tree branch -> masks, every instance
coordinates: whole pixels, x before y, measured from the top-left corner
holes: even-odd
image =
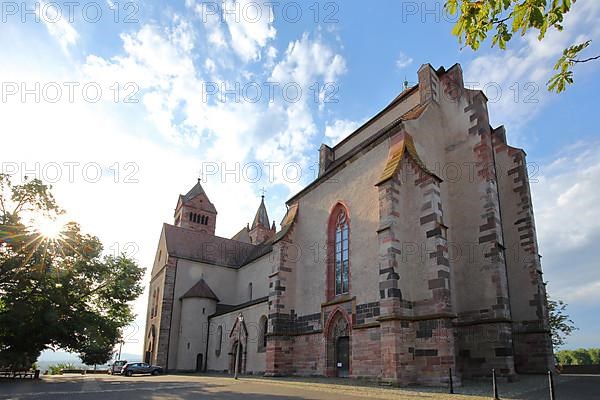
[[[594,60],[600,59],[600,55],[597,56],[593,57],[592,57],[585,59],[580,60],[578,59],[571,59],[568,61],[575,63],[583,63],[588,62]]]

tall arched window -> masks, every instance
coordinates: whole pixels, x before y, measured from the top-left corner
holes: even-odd
[[[217,329],[217,344],[215,352],[216,356],[219,356],[221,352],[222,344],[222,326],[219,325]]]
[[[150,316],[152,319],[155,315],[156,300],[157,296],[156,289],[154,289],[152,293],[152,300],[150,312]]]
[[[348,276],[349,272],[349,257],[348,246],[349,242],[348,237],[349,232],[346,213],[342,208],[337,217],[335,239],[335,294],[338,295],[349,292],[349,280]]]
[[[349,244],[350,240],[349,219],[347,208],[339,202],[333,209],[329,218],[328,231],[328,256],[327,265],[328,269],[327,274],[327,297],[331,299],[336,296],[349,293],[350,283]]]
[[[160,290],[161,289],[157,288],[156,293],[156,299],[155,314],[154,312],[155,318],[158,314],[158,312],[160,301]]]
[[[252,300],[253,292],[253,286],[251,281],[248,285],[248,296],[249,300]]]
[[[260,317],[258,327],[258,334],[259,332],[257,343],[257,349],[258,353],[266,351],[267,344],[268,318],[264,315]]]

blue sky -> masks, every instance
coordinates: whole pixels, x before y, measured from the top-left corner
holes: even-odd
[[[596,39],[587,54],[594,55],[600,35],[600,2],[579,0],[566,20],[564,33],[551,32],[542,44],[529,34],[512,42],[505,53],[484,45],[478,53],[463,49],[450,33],[453,22],[441,12],[442,2],[311,2],[282,2],[270,8],[267,2],[226,1],[228,14],[214,2],[118,2],[100,1],[75,3],[71,20],[66,3],[27,3],[28,10],[37,6],[39,18],[23,12],[21,2],[2,10],[0,29],[0,75],[3,83],[0,110],[0,131],[5,144],[0,150],[3,171],[52,179],[59,201],[85,230],[101,237],[108,251],[129,250],[145,267],[151,266],[162,222],[171,222],[177,195],[190,189],[203,168],[204,186],[219,212],[217,234],[231,236],[251,219],[259,203],[260,188],[265,186],[270,217],[280,222],[286,200],[313,178],[320,143],[333,144],[382,108],[402,90],[405,79],[414,84],[418,67],[427,61],[436,67],[461,63],[468,85],[486,90],[493,126],[505,124],[510,144],[525,148],[534,179],[531,184],[544,269],[551,295],[569,302],[569,312],[580,329],[569,339],[568,348],[600,345],[600,275],[594,245],[600,237],[600,150],[597,120],[600,62],[577,66],[574,85],[561,95],[548,94],[544,86],[563,47],[584,39]],[[147,294],[135,304],[140,316],[127,334],[126,352],[140,352]],[[213,89],[237,88],[243,93],[238,103],[231,94],[222,101]],[[34,89],[39,84],[39,102],[31,93],[22,98],[23,88]],[[98,86],[103,91],[97,102],[91,102]],[[68,82],[72,82],[74,100],[68,99]],[[268,84],[275,88],[270,102]],[[125,103],[127,94],[137,103]],[[255,179],[258,165],[262,179]]]

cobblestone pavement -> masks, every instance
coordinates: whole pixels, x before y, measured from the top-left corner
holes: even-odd
[[[255,377],[244,377],[236,381],[229,377],[219,376],[169,375],[154,377],[128,377],[101,375],[67,375],[54,377],[45,377],[40,381],[0,381],[0,400],[43,399],[75,399],[90,400],[99,399],[158,400],[169,399],[180,400],[201,398],[210,399],[279,400],[283,399],[298,400],[378,399],[411,400],[427,399],[432,400],[482,400],[491,398],[491,383],[487,380],[466,382],[462,387],[456,388],[456,394],[450,395],[445,388],[397,388],[381,387],[371,382],[337,379],[313,378],[309,379],[292,378],[267,379]],[[557,400],[599,400],[600,396],[597,392],[600,387],[600,376],[564,376],[556,378],[557,388]],[[549,399],[546,376],[521,376],[518,382],[499,382],[500,394],[501,399],[545,400]]]

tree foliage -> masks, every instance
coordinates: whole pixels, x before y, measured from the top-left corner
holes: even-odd
[[[71,222],[64,225],[59,235],[53,238],[44,236],[37,228],[41,219],[54,219],[63,213],[52,195],[50,187],[35,179],[14,186],[8,175],[0,175],[0,366],[15,368],[28,368],[37,358],[42,350],[49,348],[60,348],[79,353],[82,359],[95,361],[111,351],[119,339],[121,329],[134,319],[130,303],[142,293],[141,281],[144,270],[124,255],[118,256],[102,256],[103,247],[98,238],[81,232],[78,224]]]
[[[496,45],[501,49],[505,50],[508,42],[516,35],[524,36],[527,32],[532,31],[536,32],[538,40],[543,40],[549,30],[554,29],[562,32],[564,17],[571,9],[576,0],[446,0],[445,9],[452,15],[458,15],[458,19],[452,31],[459,41],[474,50],[478,50],[481,44],[491,35],[492,47]],[[565,90],[567,84],[573,84],[573,73],[572,69],[575,64],[600,59],[600,56],[592,57],[585,59],[579,59],[579,54],[590,45],[592,41],[588,40],[568,47],[554,66],[555,75],[550,78],[547,83],[548,90],[559,93]]]
[[[581,348],[576,350],[562,350],[555,353],[556,357],[560,365],[600,365],[600,348],[593,348],[585,349]]]
[[[56,364],[51,365],[48,367],[48,371],[50,375],[59,375],[64,370],[72,370],[76,369],[75,365],[71,363],[58,363]]]
[[[577,329],[567,313],[566,312],[567,304],[560,300],[554,300],[548,297],[548,304],[549,322],[551,333],[553,346],[556,348],[565,344],[566,337],[570,335]]]

